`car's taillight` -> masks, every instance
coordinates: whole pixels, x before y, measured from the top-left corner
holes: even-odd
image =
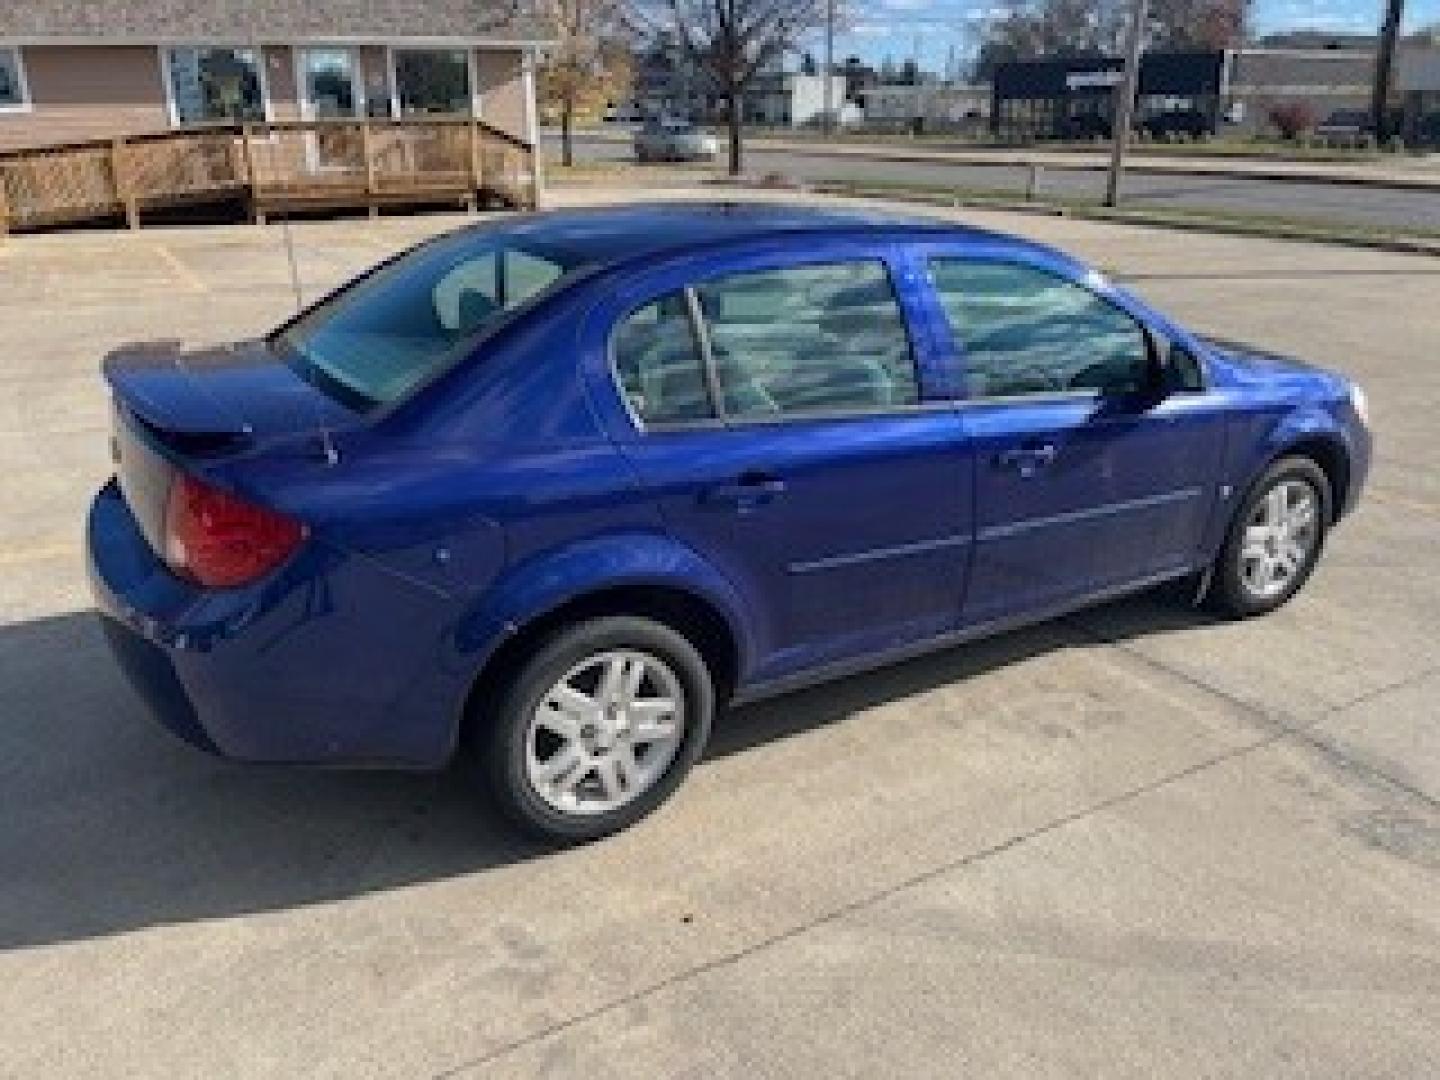
[[[249,502],[184,473],[177,473],[170,487],[165,516],[165,561],[177,572],[208,588],[234,588],[252,581],[278,566],[295,550],[305,535],[305,526],[291,518]]]

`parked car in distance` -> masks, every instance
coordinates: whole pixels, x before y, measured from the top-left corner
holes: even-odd
[[[1204,112],[1193,108],[1159,110],[1140,120],[1139,128],[1145,134],[1156,141],[1202,141],[1212,134],[1211,122]]]
[[[664,800],[702,753],[717,710],[1179,579],[1231,616],[1260,615],[1286,602],[1309,578],[1330,527],[1356,504],[1371,457],[1364,395],[1348,379],[1297,362],[1202,339],[1066,255],[1029,242],[933,220],[758,205],[678,204],[527,215],[438,237],[380,265],[260,340],[185,352],[166,344],[117,350],[104,363],[114,402],[115,475],[96,496],[88,520],[89,565],[102,622],[121,666],[164,724],[199,747],[242,761],[440,768],[459,755],[516,823],[559,841],[591,839],[632,823]]]
[[[1370,114],[1363,110],[1335,110],[1314,128],[1314,136],[1328,146],[1357,148],[1369,145],[1373,140],[1374,128]]]
[[[633,137],[636,159],[641,162],[674,161],[697,161],[712,160],[719,154],[719,143],[715,136],[687,120],[672,118],[662,118],[648,120]]]
[[[1077,141],[1094,141],[1111,139],[1113,132],[1113,123],[1109,116],[1097,112],[1083,111],[1060,116],[1055,119],[1055,137],[1060,140]]]

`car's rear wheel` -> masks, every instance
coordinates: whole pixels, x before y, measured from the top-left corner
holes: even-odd
[[[1208,599],[1215,608],[1240,618],[1265,613],[1285,604],[1308,581],[1322,551],[1331,512],[1329,482],[1323,470],[1310,458],[1288,457],[1275,462],[1255,484],[1237,512],[1217,562]]]
[[[702,656],[686,638],[661,622],[636,617],[603,617],[565,628],[542,644],[513,677],[495,709],[486,717],[474,748],[485,784],[500,809],[525,831],[552,841],[583,842],[623,829],[651,812],[673,792],[705,748],[714,712],[713,682]]]

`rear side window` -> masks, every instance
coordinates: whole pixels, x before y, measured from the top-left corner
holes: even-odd
[[[1149,381],[1150,356],[1144,330],[1131,316],[1089,290],[1032,267],[1018,264],[939,258],[931,263],[932,278],[954,335],[965,354],[967,396],[978,399],[1078,391],[1124,394],[1142,390]]]
[[[616,374],[632,413],[648,426],[680,423],[708,419],[714,416],[704,372],[702,356],[684,292],[674,292],[633,312],[616,329],[612,346]]]
[[[461,263],[444,275],[431,290],[438,321],[444,331],[454,334],[474,333],[499,312],[519,304],[545,288],[562,274],[562,267],[545,259],[515,249],[482,254]]]
[[[705,322],[724,414],[743,418],[812,413],[882,410],[913,405],[919,398],[917,379],[904,319],[884,264],[876,260],[782,268],[734,275],[701,284],[694,288]]]

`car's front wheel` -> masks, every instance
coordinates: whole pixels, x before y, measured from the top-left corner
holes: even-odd
[[[1252,488],[1233,521],[1215,568],[1209,596],[1210,604],[1228,614],[1244,617],[1272,611],[1288,601],[1306,582],[1319,559],[1330,519],[1330,486],[1324,471],[1310,458],[1288,457],[1275,462]]]
[[[703,658],[686,638],[664,624],[637,617],[602,617],[570,626],[551,637],[520,667],[496,707],[485,717],[474,747],[487,788],[502,811],[525,831],[552,841],[583,842],[623,829],[652,811],[672,793],[701,754],[708,739],[715,705],[713,683]]]

